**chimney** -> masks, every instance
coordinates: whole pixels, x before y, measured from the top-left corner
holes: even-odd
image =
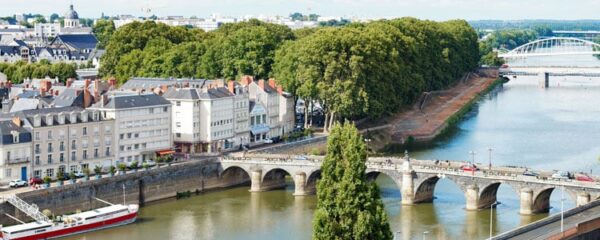
[[[102,95],[100,100],[101,104],[101,107],[104,107],[107,101],[107,97],[106,95]]]
[[[234,81],[228,81],[228,89],[231,93],[235,94],[234,83]]]
[[[277,85],[277,92],[281,95],[283,91],[283,89],[281,85]]]
[[[116,84],[117,82],[115,78],[113,77],[112,77],[108,80],[109,86],[113,89],[117,88],[116,87]]]
[[[21,119],[18,117],[13,117],[12,120],[13,123],[18,126],[21,127]]]
[[[95,80],[94,81],[94,99],[97,101],[100,97],[100,81],[101,80],[97,79]]]
[[[59,91],[58,90],[54,90],[54,95],[57,96],[59,95]]]
[[[89,86],[91,82],[89,79],[85,79],[84,82],[85,82],[84,86],[84,90],[85,88],[86,90],[89,89]]]
[[[189,86],[189,82],[185,82],[184,85],[185,88],[188,88]]]
[[[269,80],[268,78],[268,83],[270,87],[275,89],[276,88],[275,79],[271,78]]]
[[[7,82],[7,87],[10,88],[12,87],[12,82],[13,81],[9,80]]]
[[[46,79],[42,79],[40,83],[40,89],[39,87],[40,94],[43,98],[44,97],[47,90],[48,90],[47,87],[47,83],[46,85],[47,80]]]
[[[66,86],[67,88],[71,87],[71,86],[74,81],[74,79],[72,78],[68,78],[66,82]]]
[[[87,88],[88,83],[89,85],[89,80],[86,80],[86,88],[84,89],[83,90],[84,97],[83,102],[84,100],[83,104],[84,106],[82,107],[86,108],[90,106],[92,102],[92,97],[89,90]]]
[[[246,86],[253,82],[254,80],[252,76],[246,75],[244,76],[242,76],[241,81],[242,85]]]
[[[160,89],[163,93],[167,91],[168,90],[168,86],[163,84],[163,85],[160,86]]]
[[[265,88],[265,80],[261,79],[258,81],[258,83],[259,87],[264,90]]]

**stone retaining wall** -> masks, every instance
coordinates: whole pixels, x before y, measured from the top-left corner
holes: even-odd
[[[40,210],[47,209],[58,215],[74,212],[78,210],[83,211],[104,206],[101,202],[93,198],[99,198],[114,203],[123,203],[123,185],[125,186],[126,198],[127,203],[136,203],[142,205],[149,202],[175,197],[177,192],[192,191],[203,191],[229,187],[249,183],[249,177],[242,175],[230,176],[222,180],[219,176],[222,171],[221,164],[215,160],[205,160],[203,161],[193,161],[170,166],[164,166],[147,171],[141,170],[135,173],[93,180],[76,184],[72,184],[22,193],[17,195],[27,202],[37,204]],[[4,215],[5,212],[24,221],[32,220],[19,210],[16,210],[9,202],[0,203],[0,225],[11,225],[17,223]]]

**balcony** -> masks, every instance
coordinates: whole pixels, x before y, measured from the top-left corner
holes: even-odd
[[[8,164],[12,164],[27,163],[29,162],[29,157],[23,157],[19,158],[8,158],[7,161]]]

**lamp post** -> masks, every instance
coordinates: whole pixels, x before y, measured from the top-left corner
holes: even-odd
[[[492,154],[493,148],[489,147],[488,146],[489,158],[489,162],[488,171],[491,171],[492,163],[491,165]]]
[[[365,138],[364,140],[366,144],[366,146],[367,150],[366,148],[367,159],[368,161],[369,146],[370,141],[371,143],[371,139],[369,138]]]
[[[489,237],[490,235],[489,239],[491,240],[493,236],[493,211],[494,207],[498,205],[498,202],[497,201],[493,202],[490,206],[490,228]]]
[[[475,159],[476,152],[474,151],[470,151],[469,154],[470,154],[472,158],[471,165],[472,175],[474,175],[475,169],[474,161]]]
[[[563,233],[564,229],[564,197],[564,185],[560,184],[562,185],[561,194],[561,217],[560,228],[560,232]]]
[[[423,234],[423,240],[427,239],[426,238],[426,235],[430,232],[428,231],[424,231]]]

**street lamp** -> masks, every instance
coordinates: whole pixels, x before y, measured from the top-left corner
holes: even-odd
[[[564,199],[565,201],[564,194],[564,185],[562,185],[561,196],[561,217],[560,228],[560,232],[563,233],[564,229]]]
[[[367,157],[367,161],[368,159],[369,145],[369,144],[371,141],[371,139],[369,138],[365,138],[364,140],[366,144],[367,150],[366,148]]]
[[[491,165],[492,154],[493,148],[489,147],[488,146],[489,158],[489,165],[488,170],[491,171],[492,163]]]
[[[474,164],[476,152],[474,151],[470,151],[469,153],[471,156],[472,157],[471,166],[472,170],[471,168],[472,175],[474,175],[475,169],[475,164]]]
[[[398,232],[395,232],[394,236],[394,240],[399,240],[400,239],[399,235],[401,234],[401,231],[396,231]]]
[[[493,202],[490,206],[490,231],[489,233],[490,237],[489,239],[491,240],[493,236],[493,211],[494,207],[498,205],[498,202],[497,201]]]
[[[423,234],[423,240],[427,239],[426,238],[426,235],[430,232],[428,231],[424,231]]]

